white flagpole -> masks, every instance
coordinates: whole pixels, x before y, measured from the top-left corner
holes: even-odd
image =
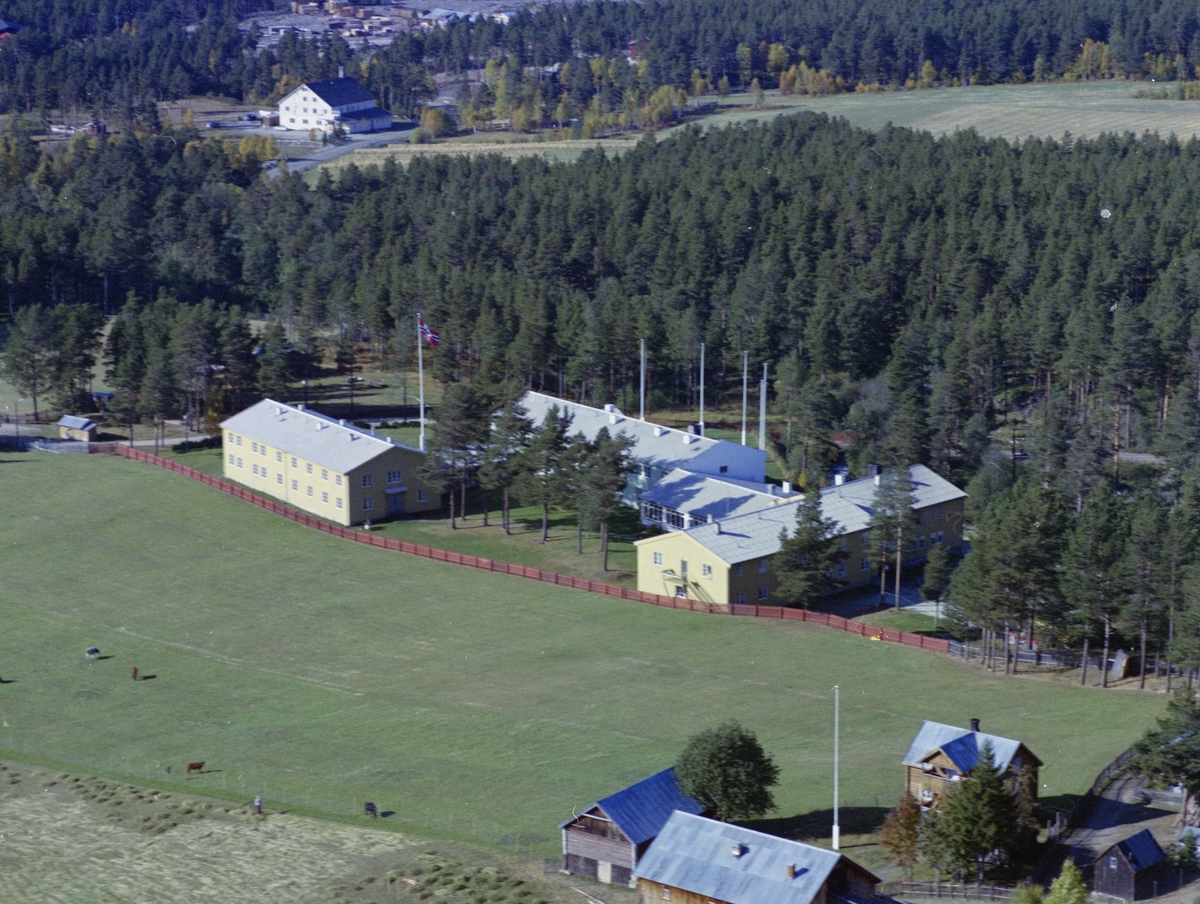
[[[839,686],[835,686],[834,751],[834,785],[833,808],[832,849],[838,851],[840,844],[840,832],[838,808],[839,750],[839,723],[840,709]]]
[[[748,350],[744,354],[743,383],[743,395],[741,437],[741,445],[746,446],[746,427],[747,405],[748,369]]]
[[[423,351],[421,342],[422,338],[420,326],[422,319],[422,314],[418,311],[418,326],[417,339],[418,349],[420,427],[419,450],[425,452],[425,416],[423,370]]]
[[[700,343],[700,378],[699,401],[699,432],[702,437],[704,434],[704,407],[705,397],[704,393],[705,385],[705,343]]]
[[[766,399],[767,395],[767,381],[768,365],[764,362],[763,369],[763,377],[760,387],[760,407],[759,430],[759,449],[765,451],[767,447]]]
[[[640,420],[645,422],[645,385],[646,381],[645,376],[646,363],[645,346],[645,339],[640,340]]]

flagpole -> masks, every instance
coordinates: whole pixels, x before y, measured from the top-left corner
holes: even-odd
[[[422,314],[418,311],[418,329],[417,334],[419,377],[420,434],[419,443],[419,450],[425,452],[425,413],[424,394],[423,371],[423,352],[421,342],[422,339],[420,325],[422,321]]]
[[[704,407],[705,397],[704,393],[705,363],[705,343],[700,343],[700,378],[699,401],[699,432],[702,437],[704,434]]]
[[[645,370],[646,366],[645,345],[645,339],[640,340],[640,420],[645,422]]]
[[[741,440],[741,445],[746,446],[746,427],[747,405],[748,371],[748,350],[744,353],[743,386]]]
[[[767,382],[768,366],[766,362],[763,365],[763,377],[760,387],[760,407],[759,430],[759,449],[765,451],[767,447],[766,399],[767,395]]]
[[[835,851],[839,850],[840,842],[840,832],[838,807],[839,735],[840,699],[839,694],[839,686],[835,686],[834,749],[834,786],[833,809],[832,847]]]

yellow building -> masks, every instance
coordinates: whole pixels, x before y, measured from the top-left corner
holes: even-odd
[[[347,525],[439,509],[441,496],[419,477],[426,457],[421,451],[312,411],[267,399],[222,422],[224,477],[336,523]]]
[[[761,508],[746,511],[746,492],[733,484],[729,493],[741,503],[730,517],[718,518],[711,512],[685,512],[687,528],[636,541],[639,591],[695,599],[717,604],[780,604],[775,595],[777,579],[771,558],[781,550],[781,533],[794,531],[798,496],[781,497],[759,494]],[[837,521],[844,558],[835,577],[848,588],[878,582],[877,557],[868,528],[877,480],[870,477],[821,489],[822,516]],[[922,562],[931,546],[945,544],[956,550],[962,545],[963,507],[966,494],[921,464],[909,467],[917,524],[906,546],[906,563]]]

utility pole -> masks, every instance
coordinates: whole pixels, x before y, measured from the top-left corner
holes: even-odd
[[[746,444],[746,426],[747,404],[748,376],[748,351],[744,351],[743,380],[742,409],[741,443],[744,447]]]
[[[839,850],[840,842],[839,809],[838,804],[839,764],[840,696],[840,687],[835,685],[834,744],[834,786],[833,809],[832,847],[835,851]]]

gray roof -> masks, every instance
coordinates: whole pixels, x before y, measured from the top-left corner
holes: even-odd
[[[332,107],[336,107],[369,101],[374,102],[374,96],[370,91],[353,79],[343,77],[306,82],[302,87],[307,88]]]
[[[808,904],[815,899],[842,857],[837,853],[694,815],[675,811],[637,866],[634,876],[730,904]],[[794,878],[788,876],[788,865],[795,866]],[[741,845],[740,856],[734,856],[735,845]]]
[[[720,466],[728,466],[727,476],[759,482],[764,480],[767,452],[725,441],[691,435],[686,432],[625,416],[614,404],[599,409],[534,392],[527,392],[520,402],[535,425],[541,425],[552,405],[572,415],[572,432],[593,441],[601,428],[607,428],[612,435],[623,434],[635,442],[629,453],[635,461],[660,468],[665,471],[683,467],[698,473],[718,474]]]
[[[94,429],[97,425],[89,419],[77,416],[64,415],[57,423],[56,425],[73,429],[88,430]]]
[[[695,473],[683,468],[677,468],[666,475],[663,479],[640,494],[642,501],[660,504],[691,515],[703,522],[711,515],[717,520],[733,517],[776,505],[783,499],[799,497],[798,493],[790,492],[785,496],[781,488],[773,484],[714,477]]]
[[[785,527],[789,534],[795,529],[797,498],[785,501],[780,500],[774,505],[724,519],[714,524],[700,524],[687,530],[687,534],[723,561],[732,564],[773,555],[780,550],[780,533]],[[839,485],[820,490],[822,515],[838,522],[838,534],[853,533],[867,529],[872,513],[871,507],[876,488],[873,478],[865,478]],[[915,501],[914,510],[965,497],[965,493],[923,465],[912,465],[909,469]]]
[[[997,769],[1008,770],[1021,745],[1020,741],[926,720],[902,760],[902,765],[919,767],[926,758],[940,749],[955,762],[961,773],[966,773],[977,764],[985,743],[990,742],[993,750],[993,764]]]
[[[369,432],[310,410],[267,399],[260,402],[222,422],[223,429],[244,435],[341,473],[346,473],[393,448],[400,447],[414,452],[418,450],[382,437],[372,436]]]

